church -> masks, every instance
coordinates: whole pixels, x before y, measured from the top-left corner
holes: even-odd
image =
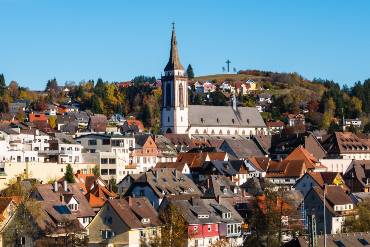
[[[190,136],[197,135],[228,136],[242,136],[249,137],[254,135],[267,134],[267,128],[257,108],[253,107],[237,107],[235,95],[231,106],[189,105],[188,98],[188,79],[185,73],[184,68],[180,62],[174,25],[172,31],[170,54],[169,60],[164,69],[164,74],[161,79],[162,81],[162,96],[161,119],[161,131],[164,133],[187,134]]]

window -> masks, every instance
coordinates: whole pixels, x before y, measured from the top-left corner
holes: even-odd
[[[102,145],[110,145],[110,139],[103,139],[102,141]]]
[[[212,228],[211,229],[211,225],[208,225],[208,232],[210,232]]]
[[[184,97],[183,92],[183,90],[184,92],[183,87],[181,83],[179,86],[179,103],[180,107],[184,107]]]
[[[111,225],[112,223],[112,217],[111,216],[108,216],[104,217],[104,223],[107,225]]]
[[[26,241],[25,237],[20,237],[20,245],[26,245]]]
[[[142,230],[140,232],[140,237],[141,237],[145,238],[146,236],[145,232]]]
[[[169,107],[171,106],[171,83],[168,82],[166,86],[166,91],[165,89],[166,97],[166,106]]]
[[[109,158],[109,164],[116,164],[116,159],[114,158]]]
[[[108,159],[106,158],[101,158],[101,164],[108,164]]]
[[[88,140],[88,145],[91,145],[89,146],[93,145],[97,145],[97,141],[95,140]]]
[[[116,175],[116,169],[109,169],[109,175]]]
[[[101,169],[101,175],[108,175],[108,169]]]
[[[114,237],[114,232],[110,230],[102,230],[102,238],[105,239],[112,239],[110,238]]]

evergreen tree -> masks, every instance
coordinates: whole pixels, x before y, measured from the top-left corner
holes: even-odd
[[[69,163],[66,168],[66,171],[64,176],[65,180],[69,183],[74,183],[75,181],[73,169],[71,165]]]
[[[194,74],[193,69],[191,65],[192,64],[189,64],[186,71],[188,78],[189,79],[193,79],[194,78]]]
[[[6,88],[5,79],[3,74],[0,74],[0,96],[4,96],[6,91]]]

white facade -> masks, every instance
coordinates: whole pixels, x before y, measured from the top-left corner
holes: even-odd
[[[320,159],[319,162],[326,167],[328,172],[339,172],[343,174],[345,173],[352,162],[352,159]]]

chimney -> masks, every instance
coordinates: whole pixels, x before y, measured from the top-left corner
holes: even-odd
[[[64,192],[65,190],[67,193],[68,188],[67,190],[67,182],[68,181],[64,180],[63,185]]]
[[[54,183],[54,191],[57,192],[58,190],[58,183],[56,180]]]

